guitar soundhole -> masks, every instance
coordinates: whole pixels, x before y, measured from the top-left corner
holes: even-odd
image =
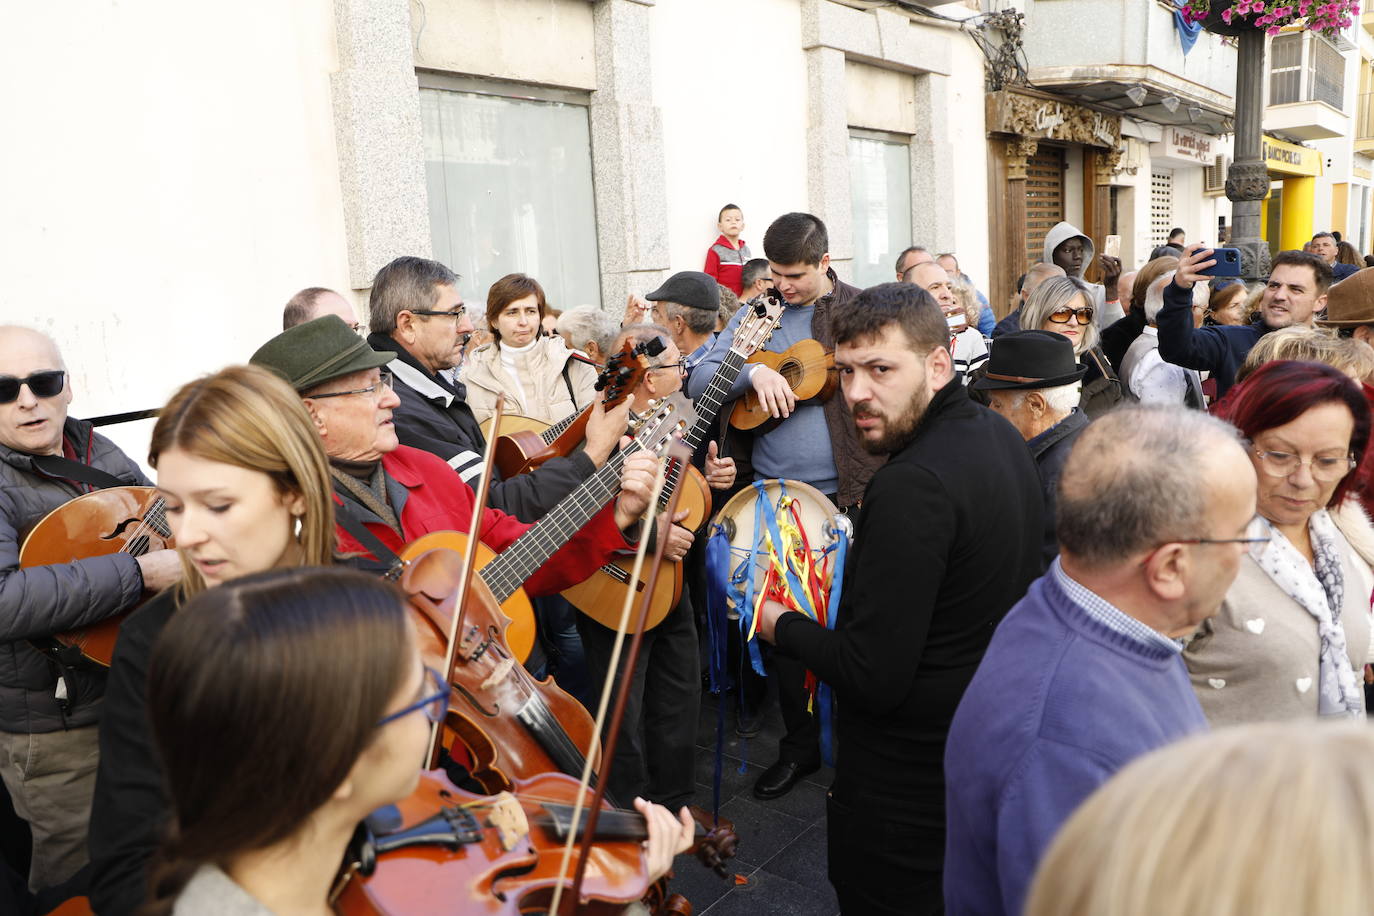
[[[796,385],[802,380],[803,374],[802,367],[799,362],[792,360],[788,360],[780,367],[779,372],[787,382],[790,387],[795,389]]]

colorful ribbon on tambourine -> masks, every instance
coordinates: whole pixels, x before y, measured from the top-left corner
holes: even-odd
[[[723,634],[719,681],[716,671],[716,627],[726,614],[717,615],[709,605],[724,603],[727,591],[739,615],[739,625],[754,671],[765,674],[757,638],[758,610],[765,600],[775,600],[790,610],[802,613],[828,629],[834,629],[843,582],[843,572],[849,539],[841,532],[833,543],[818,551],[811,547],[793,496],[788,495],[785,481],[779,481],[780,493],[775,506],[767,499],[767,481],[757,481],[753,544],[749,551],[732,551],[721,527],[717,525],[708,543],[707,559],[711,586],[707,609],[712,618],[709,634],[712,651],[712,691],[725,684]],[[827,762],[831,762],[831,712],[833,704],[830,687],[808,670],[805,681],[814,708],[818,708],[821,727],[822,754]],[[764,567],[764,581],[756,588],[755,567]],[[732,554],[741,554],[740,561],[731,568]]]

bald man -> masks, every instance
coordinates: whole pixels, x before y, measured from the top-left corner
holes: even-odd
[[[1051,277],[1061,277],[1066,275],[1063,268],[1049,262],[1041,262],[1032,266],[1023,278],[1019,294],[1019,300],[1015,310],[999,321],[992,332],[991,337],[995,339],[1005,334],[1021,330],[1020,315],[1022,307],[1036,288],[1045,280]]]
[[[360,324],[353,306],[340,294],[330,289],[319,287],[310,287],[297,292],[286,304],[283,314],[283,331],[312,320],[330,314],[337,315],[355,332],[359,330]]]
[[[84,627],[136,605],[147,592],[164,588],[179,579],[180,567],[175,550],[161,550],[140,557],[119,553],[48,566],[19,569],[19,549],[27,532],[47,514],[76,496],[110,485],[151,485],[136,464],[88,424],[66,416],[73,395],[69,374],[53,340],[34,330],[0,325],[0,772],[18,814],[29,823],[34,841],[28,887],[34,891],[63,882],[85,864],[87,829],[97,761],[97,725],[105,683],[104,670],[73,652],[57,650],[52,634]]]

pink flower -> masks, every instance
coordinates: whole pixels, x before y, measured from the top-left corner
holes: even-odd
[[[1224,9],[1221,15],[1224,22],[1229,25],[1232,21],[1233,13],[1233,9]]]
[[[1266,31],[1269,36],[1278,36],[1281,32],[1281,28],[1276,25],[1269,27]]]

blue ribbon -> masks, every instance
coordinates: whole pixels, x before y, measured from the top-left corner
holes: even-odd
[[[725,585],[730,576],[730,543],[721,524],[713,524],[706,548],[707,590],[707,629],[709,660],[709,692],[718,697],[717,704],[716,739],[712,782],[713,814],[719,815],[723,764],[723,752],[725,717],[724,692],[732,686],[728,666],[728,602]]]
[[[837,531],[837,541],[825,550],[827,554],[833,550],[835,554],[831,567],[831,584],[828,598],[827,629],[831,630],[835,628],[843,586],[844,572],[849,542],[848,536],[842,531]],[[832,689],[828,682],[822,679],[819,683],[817,694],[821,734],[821,754],[825,765],[833,767],[833,707]]]
[[[1185,56],[1192,50],[1202,29],[1202,22],[1189,22],[1182,14],[1181,10],[1186,0],[1175,0],[1177,7],[1173,12],[1174,24],[1179,36],[1180,45]]]

